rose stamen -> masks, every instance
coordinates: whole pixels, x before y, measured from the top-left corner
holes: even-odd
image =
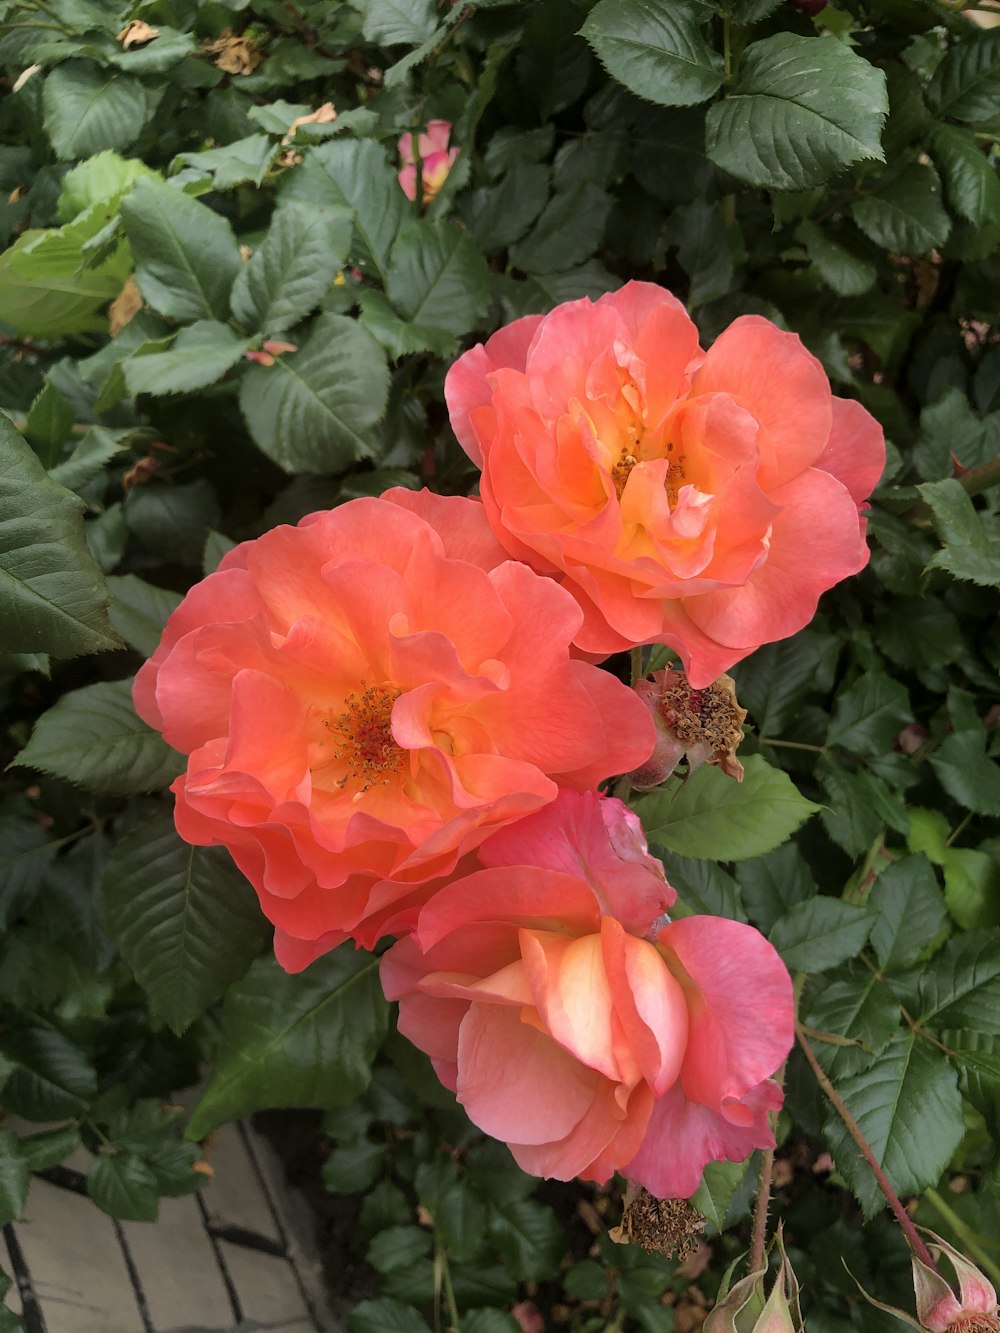
[[[361,780],[363,793],[375,785],[390,786],[392,778],[400,773],[406,761],[406,751],[397,744],[391,730],[391,709],[401,692],[392,686],[369,686],[362,680],[360,694],[352,692],[344,700],[344,710],[335,718],[325,722],[335,741],[334,757],[346,765],[347,771],[338,785],[342,787],[352,780]]]

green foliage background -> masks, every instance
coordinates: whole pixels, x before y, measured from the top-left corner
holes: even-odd
[[[436,1327],[445,1270],[467,1333],[518,1328],[508,1310],[527,1295],[567,1328],[663,1328],[691,1294],[675,1263],[596,1238],[573,1211],[590,1188],[538,1186],[476,1132],[392,1027],[370,957],[342,949],[295,978],[276,968],[253,893],[222,853],[181,844],[164,791],[182,762],[131,710],[129,681],[182,593],[234,543],[328,505],[398,484],[467,493],[476,479],[448,429],[441,387],[450,358],[506,321],[642,277],[685,298],[707,344],[738,314],[755,311],[801,334],[842,395],[856,397],[885,425],[891,459],[871,512],[871,567],[825,599],[807,631],[760,650],[734,672],[751,726],[742,788],[710,769],[641,798],[637,806],[686,908],[749,920],[768,935],[795,975],[808,1040],[901,1194],[921,1197],[917,1216],[995,1269],[1000,1260],[1000,784],[997,729],[1000,436],[1000,179],[1000,35],[941,0],[837,0],[811,19],[786,0],[351,0],[137,0],[3,0],[0,4],[0,405],[10,419],[0,438],[0,698],[5,776],[0,787],[0,1095],[14,1127],[0,1129],[0,1221],[21,1215],[32,1176],[86,1145],[93,1201],[117,1218],[155,1218],[159,1198],[198,1187],[198,1140],[226,1119],[280,1103],[325,1110],[327,1188],[359,1198],[351,1324],[358,1333]],[[888,1329],[832,1255],[883,1300],[906,1300],[907,1256],[857,1151],[797,1051],[787,1064],[778,1209],[815,1333]],[[712,1166],[695,1201],[709,1219],[714,1258],[699,1284],[711,1298],[740,1240],[757,1173],[749,1167]],[[460,157],[426,210],[399,189],[397,138],[435,118],[450,120]],[[209,1061],[212,1074],[185,1131],[159,1105]],[[142,308],[109,326],[109,305],[134,277]],[[133,18],[159,29],[155,39],[126,49],[117,34]],[[274,339],[293,346],[268,364],[246,357]],[[337,120],[291,126],[331,100]],[[220,69],[219,38],[244,72]]]

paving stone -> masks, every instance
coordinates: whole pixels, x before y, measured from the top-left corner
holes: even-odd
[[[223,1241],[220,1245],[220,1250],[239,1295],[243,1311],[243,1322],[239,1325],[240,1333],[266,1329],[270,1333],[316,1333],[316,1326],[306,1304],[292,1267],[286,1260]]]
[[[123,1223],[123,1231],[147,1305],[150,1320],[158,1333],[165,1333],[176,1328],[202,1325],[207,1329],[229,1330],[233,1327],[234,1315],[211,1240],[205,1229],[199,1201],[193,1196],[162,1200],[157,1223]]]

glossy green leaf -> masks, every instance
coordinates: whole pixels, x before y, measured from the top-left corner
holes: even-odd
[[[87,1175],[87,1192],[99,1208],[114,1218],[131,1221],[156,1221],[159,1207],[159,1195],[155,1173],[137,1152],[126,1150],[110,1150],[94,1157]]]
[[[430,1333],[429,1326],[413,1307],[390,1298],[362,1301],[349,1314],[349,1323],[352,1333]]]
[[[185,1030],[233,982],[238,980],[268,943],[271,932],[252,889],[223,849],[191,847],[176,834],[171,816],[165,812],[119,838],[107,865],[104,878],[104,899],[108,930],[157,1012],[177,1032]]]
[[[556,1276],[567,1247],[567,1237],[563,1226],[551,1208],[532,1200],[514,1201],[493,1206],[488,1226],[491,1238],[512,1275],[522,1281],[543,1281]]]
[[[30,1182],[30,1167],[22,1149],[22,1142],[18,1135],[9,1130],[0,1130],[0,1224],[5,1226],[21,1217],[25,1206]]]
[[[136,279],[146,301],[161,314],[178,321],[226,319],[229,312],[229,292],[243,263],[230,225],[221,215],[167,183],[141,179],[123,202],[121,212],[135,264]]]
[[[839,296],[861,296],[871,288],[877,278],[877,269],[874,263],[843,242],[836,234],[809,221],[804,221],[796,229],[795,236],[805,247],[810,261],[824,283]]]
[[[105,150],[126,148],[133,143],[155,111],[164,89],[151,86],[121,73],[111,77],[94,62],[73,60],[59,66],[46,77],[43,93],[44,127],[59,161],[69,161]]]
[[[169,616],[181,602],[180,595],[170,590],[157,587],[132,574],[108,577],[108,586],[112,594],[109,616],[114,627],[126,642],[147,658],[151,656],[155,650]]]
[[[511,261],[516,267],[533,274],[555,273],[583,262],[595,253],[602,238],[611,203],[608,193],[591,182],[586,182],[553,196],[528,234],[511,249]]]
[[[84,1115],[97,1091],[96,1072],[84,1050],[55,1026],[41,1018],[35,1018],[32,1022],[0,1036],[0,1054],[16,1066],[4,1084],[4,1102],[7,1109],[30,1120],[47,1121]]]
[[[951,125],[935,125],[929,141],[933,158],[944,183],[947,200],[953,211],[979,227],[985,226],[1000,214],[1000,179],[983,146],[970,131]]]
[[[923,163],[912,163],[871,192],[865,192],[852,206],[851,213],[856,224],[873,242],[891,252],[915,255],[923,255],[944,244],[951,230],[951,222],[942,204],[939,178],[933,168]]]
[[[402,316],[417,326],[441,329],[456,336],[469,332],[485,315],[490,300],[489,273],[485,261],[465,231],[449,223],[413,222],[402,230],[393,248],[386,283],[386,295]]]
[[[277,1102],[286,1106],[321,1107],[341,1105],[359,1095],[370,1081],[371,1062],[386,1029],[387,1009],[378,981],[377,960],[348,944],[321,958],[303,973],[286,975],[272,958],[257,959],[243,979],[229,988],[223,1008],[220,1053],[208,1083],[188,1126],[188,1136],[197,1140],[225,1121]]]
[[[802,190],[825,182],[837,171],[861,160],[884,160],[879,140],[888,107],[884,74],[841,42],[782,33],[754,42],[744,51],[734,83],[724,99],[709,110],[706,125],[706,153],[715,164],[751,185],[780,190]]]
[[[28,745],[18,753],[16,764],[53,774],[99,794],[128,795],[165,788],[182,769],[184,760],[161,737],[136,715],[131,696],[131,680],[112,682],[102,682],[66,693],[37,722]]]
[[[874,925],[875,917],[867,908],[846,903],[834,898],[814,896],[794,906],[777,920],[770,933],[770,939],[790,971],[819,972],[836,966],[860,953]]]
[[[704,11],[684,0],[601,0],[591,11],[581,31],[609,73],[629,91],[649,101],[668,106],[686,106],[705,101],[721,87],[724,72],[722,56],[707,43],[701,30],[705,17]]]
[[[859,962],[850,965],[825,986],[806,1012],[806,1023],[819,1034],[810,1038],[815,1053],[830,1075],[838,1080],[870,1067],[899,1030],[901,1019],[899,1002],[877,974]],[[824,1040],[824,1033],[841,1039],[840,1043]]]
[[[752,756],[746,761],[744,781],[738,784],[715,767],[704,766],[682,784],[642,797],[635,805],[650,841],[684,856],[722,860],[741,860],[768,852],[786,840],[817,807],[799,794],[785,772],[772,768],[760,756]]]
[[[416,46],[424,42],[436,31],[437,17],[433,0],[366,0],[362,6],[363,22],[362,32],[367,41],[383,45],[404,45]]]
[[[974,123],[989,120],[1000,115],[1000,32],[995,29],[968,37],[952,46],[936,69],[929,91],[929,100],[939,114]]]
[[[813,896],[816,888],[812,872],[794,843],[788,843],[763,856],[743,862],[735,869],[740,897],[753,923],[761,930],[769,931],[774,922],[799,903]]]
[[[0,416],[0,632],[6,651],[45,652],[57,657],[71,657],[121,646],[106,617],[108,595],[102,575],[86,547],[79,499],[47,476],[38,459],[4,417]]]
[[[351,239],[351,212],[346,208],[327,208],[288,204],[276,211],[264,241],[236,277],[231,296],[233,316],[246,327],[271,335],[284,332],[311,313],[319,304],[345,259]]]
[[[877,756],[891,749],[896,736],[912,717],[907,691],[901,683],[883,674],[868,671],[838,695],[827,735],[827,744],[861,756]]]
[[[992,1034],[1000,1034],[1000,930],[994,929],[956,936],[916,975],[917,995],[913,1017],[936,1028],[969,1028]]]
[[[725,1221],[731,1200],[745,1176],[751,1161],[737,1163],[719,1161],[707,1163],[697,1190],[691,1197],[691,1205],[707,1219],[710,1229],[708,1235],[721,1233],[725,1226]]]
[[[243,359],[244,354],[252,344],[252,338],[239,338],[227,325],[214,320],[200,320],[181,329],[168,349],[146,355],[137,354],[124,361],[124,376],[128,392],[134,396],[144,393],[156,396],[177,393],[188,393],[204,388],[218,380]]]
[[[376,456],[376,445],[372,429],[384,412],[390,383],[384,352],[369,332],[355,321],[339,315],[323,315],[317,320],[296,353],[283,355],[273,367],[254,366],[242,379],[239,402],[251,434],[261,451],[289,472],[335,472],[345,470],[351,462]]]
[[[871,933],[871,942],[882,970],[890,971],[912,963],[938,938],[947,917],[944,901],[931,865],[923,855],[905,857],[887,866],[877,878],[869,894],[869,903],[877,918]]]

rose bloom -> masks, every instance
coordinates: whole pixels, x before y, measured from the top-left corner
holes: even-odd
[[[263,910],[276,927],[277,958],[289,970],[299,969],[349,935],[368,947],[384,932],[407,929],[431,879],[446,874],[490,832],[553,801],[560,786],[586,788],[645,759],[653,748],[653,726],[641,701],[611,674],[569,657],[582,615],[571,596],[505,555],[488,530],[481,504],[395,489],[379,499],[358,499],[240,545],[225,556],[216,572],[194,587],[168,621],[160,646],[135,679],[137,713],[189,758],[186,772],[174,784],[177,828],[187,842],[224,845],[258,892]]]
[[[582,652],[599,657],[643,643],[664,642],[680,653],[693,686],[701,689],[761,644],[791,635],[810,621],[822,591],[865,566],[868,556],[859,509],[884,467],[884,440],[878,424],[857,402],[833,398],[822,367],[796,336],[755,315],[738,318],[704,354],[694,325],[676,298],[651,283],[631,282],[613,294],[564,304],[547,315],[520,319],[461,356],[447,375],[445,392],[456,437],[482,471],[481,493],[493,531],[510,553],[560,580],[578,599],[586,618],[576,641]]]
[[[788,1053],[794,1032],[791,978],[772,946],[751,926],[699,915],[671,923],[663,914],[676,897],[646,849],[634,817],[617,800],[566,791],[549,807],[492,836],[478,850],[484,869],[452,881],[424,905],[414,933],[396,943],[382,959],[382,979],[387,998],[399,1000],[399,1030],[427,1053],[476,1126],[507,1143],[521,1168],[539,1175],[604,1181],[616,1170],[660,1197],[690,1197],[710,1160],[743,1160],[753,1148],[775,1145],[767,1114],[781,1106],[781,1088],[770,1078]]]
[[[450,122],[438,119],[429,122],[426,131],[417,137],[417,155],[421,162],[422,202],[426,205],[434,198],[443,185],[459,153],[458,147],[448,148],[452,126]],[[414,155],[412,134],[404,133],[398,141],[398,149],[403,166],[397,175],[400,185],[411,202],[416,199],[417,179],[416,159]]]

